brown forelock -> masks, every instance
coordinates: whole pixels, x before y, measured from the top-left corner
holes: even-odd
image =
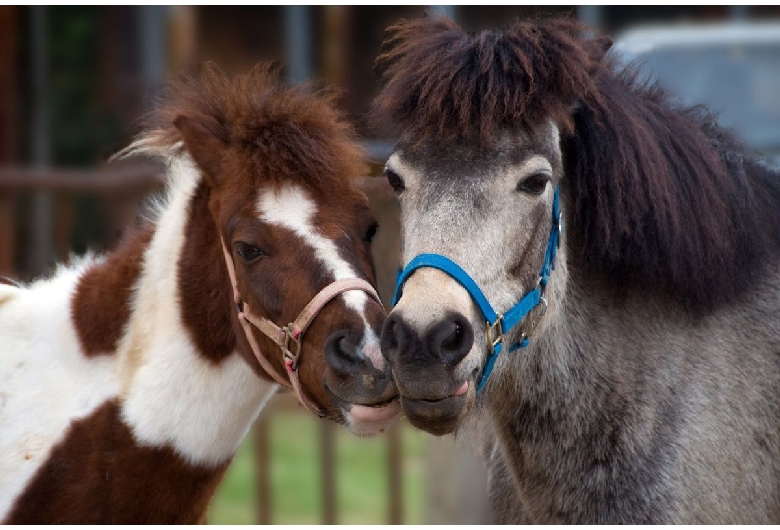
[[[4,524],[196,524],[202,520],[211,499],[230,462],[211,469],[192,466],[184,461],[171,448],[138,447],[130,430],[121,420],[120,408],[116,401],[109,401],[87,417],[73,422],[63,441],[53,448],[48,460],[37,472],[12,507]]]
[[[491,30],[469,35],[449,18],[430,15],[423,19],[403,20],[389,28],[374,67],[383,87],[372,106],[371,117],[375,126],[399,128],[407,136],[420,141],[431,139],[445,141],[458,137],[485,143],[495,138],[497,132],[510,128],[531,128],[550,117],[566,130],[571,126],[569,107],[585,94],[595,94],[592,72],[597,69],[610,41],[599,39],[584,41],[578,36],[586,27],[572,19],[547,19],[536,23],[516,21],[502,30]]]
[[[106,256],[105,260],[91,265],[79,279],[71,303],[71,315],[82,352],[87,356],[91,356],[114,353],[130,318],[134,287],[141,273],[144,261],[143,256],[154,232],[151,226],[127,234],[118,248]]]
[[[215,168],[207,168],[226,177],[226,186],[232,187],[236,181],[260,177],[265,182],[272,181],[299,180],[318,184],[325,189],[332,180],[361,176],[367,171],[365,153],[356,140],[353,128],[335,104],[338,95],[333,89],[316,89],[311,82],[287,88],[279,81],[279,67],[274,63],[260,63],[247,74],[230,77],[210,62],[170,80],[163,102],[145,118],[145,130],[140,137],[145,143],[163,147],[176,147],[182,140],[182,134],[174,123],[183,117],[215,137],[223,145],[237,155],[231,160],[214,153],[191,153],[197,162],[199,156],[217,158]]]

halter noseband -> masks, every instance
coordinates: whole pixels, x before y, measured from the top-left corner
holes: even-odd
[[[320,290],[304,308],[296,319],[282,328],[267,318],[254,314],[250,307],[242,299],[237,286],[234,262],[222,238],[221,242],[233,291],[234,300],[239,320],[254,354],[264,371],[281,385],[294,390],[299,401],[305,408],[321,417],[325,416],[324,412],[307,398],[302,389],[299,378],[298,367],[304,333],[314,319],[326,304],[341,293],[352,290],[361,290],[367,293],[381,305],[381,300],[375,290],[366,280],[355,278],[336,280]],[[262,352],[252,332],[253,325],[281,347],[285,367],[289,378],[289,382],[277,371]]]
[[[542,304],[542,312],[539,317],[543,315],[547,305],[544,295],[550,273],[555,267],[555,260],[560,241],[561,228],[559,202],[559,187],[555,189],[552,211],[552,225],[544,260],[539,276],[537,287],[528,293],[503,315],[496,313],[477,284],[463,269],[450,259],[440,254],[420,254],[411,260],[398,276],[392,305],[395,306],[400,297],[404,282],[414,271],[422,267],[436,268],[446,273],[463,286],[480,309],[486,320],[486,332],[488,347],[492,351],[485,364],[477,386],[477,392],[482,390],[502,349],[505,334],[519,324],[538,305]],[[521,339],[509,347],[509,353],[528,346],[530,336],[538,322],[538,319],[521,333]]]

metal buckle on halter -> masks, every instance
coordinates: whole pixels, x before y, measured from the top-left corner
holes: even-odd
[[[496,320],[493,324],[486,322],[486,337],[489,348],[494,349],[497,345],[503,341],[504,335],[502,325],[503,315],[499,314]]]
[[[539,303],[536,307],[541,306],[541,309],[535,319],[531,320],[529,327],[525,330],[521,330],[521,336],[518,342],[522,342],[526,338],[530,337],[535,330],[542,317],[546,312],[548,305],[545,298],[541,295]]]
[[[297,369],[297,364],[301,351],[301,333],[296,337],[292,328],[292,324],[289,324],[281,329],[284,334],[283,343],[280,345],[285,359],[289,359],[293,370]],[[291,342],[296,345],[294,354],[289,348]]]

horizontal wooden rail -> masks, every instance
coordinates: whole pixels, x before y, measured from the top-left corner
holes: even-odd
[[[107,169],[49,169],[0,167],[0,190],[9,189],[21,191],[95,191],[120,189],[126,187],[153,187],[164,183],[164,175],[155,168],[129,168]]]

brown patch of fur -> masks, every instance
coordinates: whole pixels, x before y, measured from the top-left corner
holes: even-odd
[[[53,449],[48,462],[37,473],[12,508],[4,524],[194,524],[202,520],[217,486],[228,466],[227,462],[214,469],[196,468],[186,463],[170,448],[141,447],[137,445],[129,428],[121,421],[120,408],[116,401],[109,401],[87,418],[73,422],[67,437]]]
[[[223,264],[225,260],[221,248],[218,232],[208,209],[209,187],[201,182],[190,204],[185,231],[186,237],[178,263],[178,283],[180,298],[180,307],[182,320],[199,352],[208,359],[217,362],[229,356],[236,347],[236,333],[231,320],[231,311],[235,312],[230,281],[226,268]]]
[[[373,109],[374,121],[400,126],[408,142],[419,143],[427,139],[441,144],[464,138],[481,140],[483,146],[504,129],[530,129],[552,118],[563,131],[561,144],[565,166],[563,183],[571,256],[592,273],[603,275],[620,290],[635,287],[660,292],[691,309],[708,309],[734,299],[744,290],[766,260],[777,255],[780,241],[780,178],[757,162],[756,156],[715,123],[715,119],[701,108],[677,108],[659,88],[638,86],[632,72],[622,72],[604,57],[607,40],[583,38],[584,26],[569,19],[511,23],[507,28],[469,35],[448,19],[430,18],[399,23],[391,27],[376,65],[385,83]]]
[[[83,353],[87,356],[114,354],[131,314],[132,290],[141,273],[143,262],[143,254],[151,239],[153,232],[151,227],[126,237],[118,249],[106,256],[105,260],[92,266],[79,278],[71,303],[71,312],[74,325]]]

